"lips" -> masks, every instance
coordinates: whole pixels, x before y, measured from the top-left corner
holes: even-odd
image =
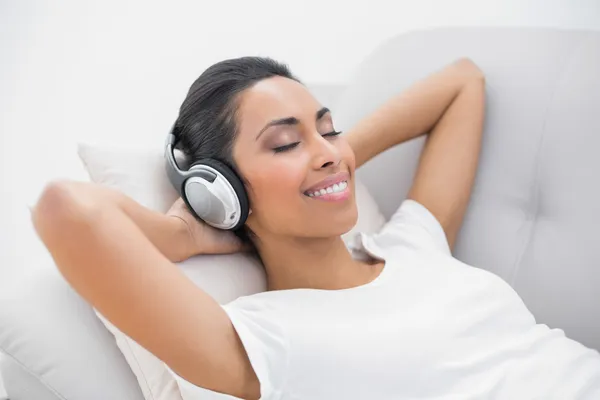
[[[314,185],[305,190],[304,194],[308,195],[309,194],[326,188],[335,184],[338,184],[344,181],[349,181],[349,172],[338,172],[340,173],[333,174]]]

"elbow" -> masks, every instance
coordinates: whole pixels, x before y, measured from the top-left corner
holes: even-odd
[[[72,201],[67,181],[53,181],[46,184],[41,193],[35,205],[32,209],[32,215],[35,220],[40,220],[61,214],[64,210],[69,208],[69,203]]]
[[[485,74],[477,64],[471,59],[467,57],[464,57],[457,60],[456,64],[468,77],[470,81],[478,81],[485,84]]]
[[[81,221],[85,219],[93,213],[94,204],[86,204],[80,200],[75,187],[69,181],[57,180],[46,184],[31,212],[32,221],[37,231],[41,234],[40,230],[48,231],[56,229],[63,229],[66,225],[75,221]]]

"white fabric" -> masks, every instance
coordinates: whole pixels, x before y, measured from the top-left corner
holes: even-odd
[[[6,400],[7,398],[6,390],[5,390],[3,381],[2,376],[0,373],[0,400]],[[0,355],[0,362],[2,358],[4,356],[1,352]],[[0,363],[1,365],[1,361]]]
[[[81,143],[78,146],[78,153],[88,172],[91,180],[120,190],[141,204],[153,210],[166,211],[177,198],[177,194],[169,182],[165,172],[162,149],[146,149],[96,145]],[[264,291],[266,287],[264,271],[257,261],[244,254],[193,257],[179,264],[185,274],[198,286],[220,303],[224,304],[238,297]],[[175,380],[168,371],[164,363],[130,338],[125,335],[97,312],[95,313],[115,337],[116,343],[135,375],[146,400],[181,400],[180,391],[186,391],[188,386],[183,382],[179,389]],[[355,180],[357,206],[359,215],[357,223],[353,229],[342,237],[348,244],[358,232],[378,232],[386,221],[374,200],[360,181]]]
[[[466,265],[452,257],[442,228],[433,215],[423,206],[412,200],[406,200],[379,234],[357,236],[355,251],[367,253],[386,262],[383,272],[372,282],[359,287],[335,291],[302,289],[266,292],[240,298],[224,306],[242,340],[261,385],[261,399],[374,399],[378,400],[393,399],[600,399],[600,354],[564,336],[563,331],[538,324],[514,290],[500,278],[489,272]],[[217,394],[210,398],[209,392],[187,383],[184,400],[233,398]]]

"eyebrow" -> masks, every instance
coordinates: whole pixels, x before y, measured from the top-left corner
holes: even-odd
[[[274,126],[287,125],[298,125],[300,122],[298,118],[294,117],[287,117],[283,118],[277,119],[271,121],[264,126],[258,134],[255,140],[257,140],[262,134],[265,131],[269,128]],[[317,121],[330,111],[327,107],[323,107],[316,112],[315,118]]]

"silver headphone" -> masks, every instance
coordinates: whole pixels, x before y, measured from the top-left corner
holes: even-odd
[[[241,180],[235,172],[222,162],[209,158],[200,160],[194,163],[186,170],[179,169],[175,159],[174,150],[176,139],[174,133],[175,125],[167,136],[165,147],[166,171],[170,182],[180,195],[194,216],[214,227],[225,230],[234,230],[240,228],[245,222],[249,213],[249,204],[247,194]]]

